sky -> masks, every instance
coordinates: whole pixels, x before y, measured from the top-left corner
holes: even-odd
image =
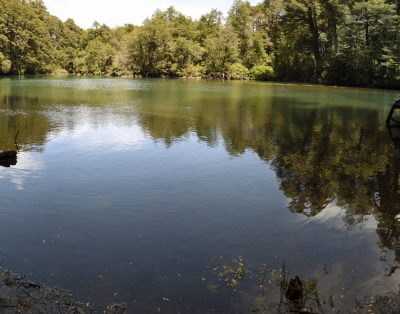
[[[167,1],[159,0],[69,0],[43,0],[51,14],[56,16],[64,21],[68,18],[74,19],[77,24],[84,28],[89,28],[96,19],[99,23],[104,23],[112,27],[121,26],[127,23],[131,23],[137,25],[141,25],[144,19],[151,16],[156,9],[164,10],[170,6],[174,6],[179,11],[186,15],[194,18],[198,18],[203,14],[209,12],[212,8],[216,8],[226,15],[234,0],[171,0]],[[253,5],[262,1],[260,0],[249,0]]]

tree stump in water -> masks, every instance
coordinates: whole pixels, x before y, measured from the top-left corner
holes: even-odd
[[[3,151],[1,152],[0,153],[0,166],[7,167],[13,166],[17,164],[17,151]]]
[[[295,278],[292,278],[289,283],[288,288],[286,292],[286,297],[289,302],[296,303],[303,303],[303,299],[304,293],[303,284],[301,280],[298,276],[295,276]]]

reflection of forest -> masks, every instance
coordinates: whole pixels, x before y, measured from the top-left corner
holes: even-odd
[[[42,115],[36,112],[32,111],[33,107],[39,102],[39,98],[26,98],[23,94],[18,96],[13,96],[14,91],[11,84],[7,84],[3,83],[0,87],[0,151],[5,150],[11,150],[15,149],[15,136],[19,129],[21,145],[23,144],[21,148],[31,149],[35,148],[40,150],[42,145],[45,143],[47,134],[50,128],[49,121]]]
[[[247,149],[253,150],[264,160],[270,163],[280,181],[280,188],[290,200],[289,207],[290,211],[310,216],[316,215],[333,202],[345,210],[345,224],[353,225],[363,220],[363,216],[372,214],[378,221],[378,232],[382,246],[396,251],[397,257],[400,261],[400,223],[396,222],[396,215],[400,214],[400,195],[398,191],[398,183],[400,168],[400,153],[392,143],[384,124],[384,116],[377,110],[361,108],[323,106],[319,108],[277,104],[272,99],[269,105],[258,104],[250,105],[239,101],[216,106],[214,104],[198,106],[189,111],[184,107],[168,107],[172,111],[160,117],[156,112],[166,110],[161,108],[153,108],[154,114],[143,114],[140,120],[141,126],[154,138],[163,140],[169,145],[189,132],[194,132],[200,140],[205,141],[210,145],[214,145],[220,135],[228,152],[233,155],[241,154]]]
[[[149,93],[136,91],[134,96],[141,99],[130,112],[121,112],[121,116],[127,115],[124,124],[137,120],[143,130],[154,139],[163,141],[168,146],[191,133],[212,146],[222,140],[229,154],[238,155],[247,150],[252,150],[269,163],[280,181],[281,190],[290,199],[289,208],[292,212],[314,217],[332,202],[346,210],[345,222],[350,225],[355,224],[363,219],[363,215],[372,214],[377,220],[380,245],[395,251],[400,262],[400,223],[396,219],[400,211],[400,195],[398,189],[400,169],[400,151],[393,144],[384,125],[385,116],[377,109],[354,106],[338,106],[322,104],[326,99],[317,99],[318,103],[307,105],[295,102],[290,98],[268,96],[262,97],[255,93],[250,93],[244,97],[242,91],[210,101],[203,91],[177,90],[167,93]],[[71,102],[88,104],[91,119],[107,120],[102,108],[91,105],[106,97],[100,90],[98,96],[73,95],[69,93],[39,100],[35,96],[0,88],[0,150],[13,148],[15,133],[20,130],[19,144],[25,149],[40,149],[44,144],[48,135],[61,121],[54,122],[47,113],[49,104],[66,103],[67,97],[76,97]],[[110,100],[116,106],[133,96],[131,91],[124,97]],[[62,127],[72,128],[80,122],[68,120]]]

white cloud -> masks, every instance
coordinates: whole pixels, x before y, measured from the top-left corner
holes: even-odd
[[[73,18],[78,25],[85,28],[89,28],[95,20],[113,27],[122,25],[129,23],[140,25],[144,19],[151,16],[157,8],[163,10],[170,6],[174,6],[179,11],[186,15],[197,18],[214,8],[216,8],[226,14],[234,0],[209,0],[205,1],[171,0],[167,1],[159,0],[147,0],[143,1],[135,0],[116,0],[112,1],[108,0],[44,0],[45,3],[51,14],[55,15],[64,20],[68,18]],[[249,0],[254,5],[262,0]]]

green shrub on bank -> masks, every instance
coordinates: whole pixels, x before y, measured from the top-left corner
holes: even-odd
[[[256,65],[251,68],[250,73],[252,79],[264,81],[273,79],[274,72],[273,68],[271,66],[261,65]]]
[[[12,64],[10,60],[6,59],[4,55],[0,52],[0,74],[6,74],[10,72]]]
[[[53,70],[52,73],[53,75],[58,76],[67,76],[69,75],[68,71],[64,70],[66,69],[57,68]]]
[[[12,64],[10,60],[2,60],[4,61],[0,61],[0,75],[1,73],[5,74],[8,74],[11,70],[11,68]]]
[[[247,67],[243,65],[240,63],[234,63],[228,67],[227,76],[228,79],[237,80],[245,80],[249,79],[249,75],[250,73]]]
[[[194,65],[190,64],[178,72],[179,76],[181,76],[185,78],[201,78],[203,77],[205,73],[205,69],[204,66],[198,65]]]

